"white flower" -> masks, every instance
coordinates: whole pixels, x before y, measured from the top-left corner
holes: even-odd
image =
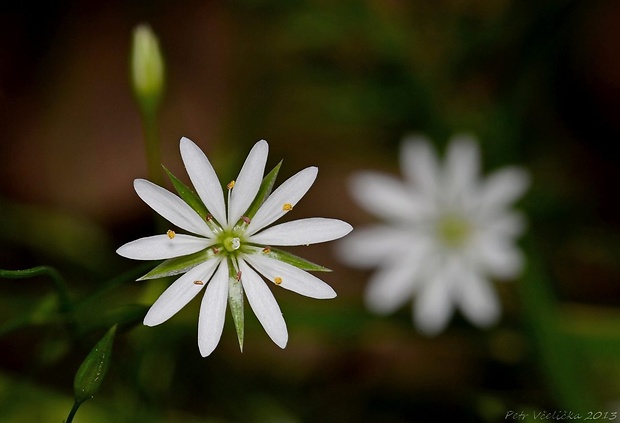
[[[428,140],[420,137],[411,137],[403,142],[401,154],[401,167],[405,180],[401,181],[391,176],[372,172],[363,172],[353,176],[350,187],[352,195],[363,208],[390,223],[359,229],[338,244],[340,255],[345,262],[358,268],[379,268],[371,277],[365,292],[367,307],[378,314],[387,314],[399,308],[415,294],[413,319],[420,331],[427,334],[436,334],[443,330],[456,307],[474,324],[485,328],[498,320],[500,312],[499,301],[488,280],[514,278],[522,270],[523,258],[513,240],[525,229],[522,215],[508,209],[509,204],[523,194],[529,183],[528,174],[523,170],[512,166],[498,171],[479,181],[479,150],[474,140],[465,136],[453,137],[449,145],[445,164],[440,165]]]
[[[353,230],[350,225],[340,220],[323,218],[311,218],[296,220],[265,228],[291,210],[313,184],[318,172],[317,167],[309,167],[295,174],[274,191],[270,193],[279,165],[262,181],[269,145],[263,140],[256,143],[250,152],[236,180],[229,183],[227,201],[214,169],[202,151],[190,139],[182,138],[180,144],[182,158],[197,195],[184,186],[185,191],[174,184],[182,198],[146,180],[138,179],[134,181],[135,190],[143,201],[174,225],[195,235],[179,234],[171,230],[164,234],[138,239],[122,246],[116,251],[120,255],[131,259],[146,260],[169,259],[141,279],[184,273],[156,301],[145,316],[144,325],[151,326],[161,324],[175,314],[205,287],[198,323],[198,344],[202,356],[207,356],[215,349],[221,337],[227,304],[229,300],[242,348],[243,320],[243,291],[266,332],[277,345],[284,349],[288,339],[288,332],[280,309],[271,291],[260,275],[278,286],[312,298],[333,298],[337,295],[329,285],[304,270],[328,270],[271,247],[314,244],[340,238]]]

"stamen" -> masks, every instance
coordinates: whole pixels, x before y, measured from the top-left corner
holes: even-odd
[[[280,285],[282,282],[282,278],[280,277],[275,277],[274,280],[274,282],[276,285]]]
[[[206,219],[207,222],[212,221],[213,217],[211,214],[208,214],[205,219]]]
[[[289,211],[293,209],[293,205],[289,203],[285,203],[282,207],[282,210],[285,211]]]
[[[172,230],[169,229],[166,233],[169,238],[169,239],[173,239],[175,237],[176,233]]]
[[[265,254],[269,254],[271,252],[271,248],[268,246],[267,246],[263,248],[262,252]]]
[[[220,251],[220,249],[214,246],[213,248],[212,246],[212,250],[214,254],[218,254]]]
[[[227,189],[229,190],[233,189],[236,183],[236,182],[237,181],[234,180],[230,181],[227,185]]]
[[[246,224],[249,225],[251,222],[250,218],[246,216],[241,216],[241,220]]]
[[[193,283],[196,285],[204,285],[204,282],[200,280],[195,280]]]
[[[235,277],[236,280],[239,281],[241,280],[242,272],[240,271],[238,271]]]

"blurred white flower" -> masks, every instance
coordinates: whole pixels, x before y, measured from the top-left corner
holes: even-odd
[[[361,172],[352,177],[350,191],[361,207],[389,223],[359,229],[338,244],[339,255],[347,264],[362,268],[379,268],[370,278],[365,293],[365,300],[369,309],[380,314],[388,314],[399,308],[415,295],[413,307],[413,320],[421,332],[431,335],[441,332],[446,326],[456,306],[475,326],[486,327],[496,322],[500,314],[499,300],[488,279],[493,278],[505,279],[516,277],[522,269],[523,257],[513,240],[524,231],[524,218],[507,207],[523,194],[529,184],[528,174],[521,168],[509,167],[495,172],[485,179],[479,179],[479,152],[475,140],[466,136],[455,136],[449,144],[445,163],[440,164],[428,139],[413,136],[404,140],[400,158],[404,181],[377,172]]]
[[[279,165],[262,181],[269,145],[263,140],[256,143],[244,163],[237,179],[228,183],[228,198],[226,202],[221,185],[211,164],[200,148],[187,138],[182,138],[180,144],[182,158],[197,195],[187,189],[177,189],[182,198],[146,180],[138,179],[134,181],[135,190],[143,201],[174,225],[195,235],[178,234],[171,229],[165,234],[138,239],[122,246],[116,251],[119,255],[136,260],[152,260],[169,259],[140,279],[146,279],[183,273],[154,303],[143,320],[146,326],[158,325],[172,317],[205,287],[198,323],[198,344],[202,356],[207,356],[215,349],[221,337],[228,300],[237,324],[243,325],[243,291],[247,297],[251,307],[267,333],[278,346],[284,348],[288,339],[287,329],[280,309],[272,293],[260,275],[278,286],[312,298],[332,298],[337,295],[329,285],[305,270],[328,270],[273,247],[313,244],[337,239],[349,233],[353,227],[341,220],[322,218],[309,218],[296,220],[265,228],[291,210],[313,184],[318,172],[317,167],[309,167],[292,176],[271,194],[271,190]],[[243,329],[237,328],[241,347]]]

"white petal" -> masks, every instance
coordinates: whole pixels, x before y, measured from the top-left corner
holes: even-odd
[[[180,310],[198,294],[211,277],[218,262],[217,260],[210,260],[191,269],[177,280],[165,290],[150,308],[144,319],[144,324],[148,326],[153,326],[158,325],[166,321]],[[195,284],[194,281],[202,281],[204,284]]]
[[[283,206],[288,203],[291,206],[295,206],[299,200],[303,197],[315,181],[318,171],[317,167],[309,167],[299,172],[288,179],[273,192],[265,201],[256,213],[246,231],[246,235],[250,236],[278,219],[287,212]]]
[[[447,152],[445,166],[445,186],[449,192],[444,194],[452,197],[465,196],[471,194],[476,185],[480,164],[480,155],[477,143],[473,137],[462,135],[457,135],[451,139]]]
[[[416,240],[414,234],[408,229],[395,226],[379,225],[357,229],[345,238],[336,243],[336,251],[340,259],[345,263],[354,267],[367,268],[371,268],[376,266],[385,260],[393,256],[395,252],[407,245],[413,245]]]
[[[428,196],[432,196],[436,193],[439,176],[439,172],[436,154],[431,144],[427,138],[420,136],[408,136],[402,143],[400,159],[401,159],[401,169],[404,175],[412,185]]]
[[[427,280],[424,287],[416,298],[413,311],[414,315],[414,320],[419,330],[423,333],[429,335],[436,335],[444,329],[453,313],[453,307],[450,286],[450,280],[453,272],[446,271],[445,269],[437,269],[438,271]]]
[[[337,219],[321,218],[307,218],[283,223],[266,229],[252,236],[250,241],[257,244],[276,246],[291,246],[312,244],[329,241],[340,238],[348,234],[353,228],[347,223]]]
[[[271,339],[281,348],[285,348],[288,340],[288,334],[286,325],[278,304],[269,288],[259,275],[252,269],[240,258],[239,265],[242,275],[242,282],[248,301],[256,316]]]
[[[134,188],[139,197],[155,211],[170,222],[175,225],[190,232],[208,237],[214,236],[211,231],[201,217],[186,203],[179,197],[167,190],[144,179],[136,179],[134,182]]]
[[[180,142],[180,146],[181,156],[191,181],[201,199],[209,211],[222,226],[226,226],[226,212],[222,187],[218,178],[210,162],[206,156],[197,145],[187,138],[183,137]]]
[[[368,284],[365,291],[365,302],[368,308],[375,313],[384,314],[391,313],[400,307],[406,302],[411,299],[412,295],[421,282],[421,274],[423,274],[424,260],[426,256],[424,249],[416,249],[407,252],[404,257],[392,258],[391,262],[386,264],[370,277]]]
[[[421,195],[415,193],[413,189],[405,185],[399,180],[389,175],[373,172],[359,172],[350,179],[349,189],[352,195],[362,207],[371,213],[388,220],[409,221],[428,215],[432,210],[432,204]]]
[[[213,242],[209,239],[182,234],[178,234],[172,239],[167,235],[158,235],[141,238],[125,244],[116,250],[117,254],[127,258],[139,260],[157,260],[183,256],[197,252],[206,248]]]
[[[498,320],[500,313],[500,307],[496,292],[491,288],[490,284],[475,272],[470,270],[462,272],[460,279],[455,285],[458,289],[459,296],[457,300],[460,304],[463,314],[472,322],[478,326],[483,327],[487,327],[494,323]]]
[[[206,288],[202,301],[200,309],[198,325],[198,344],[201,355],[205,357],[211,354],[219,342],[223,329],[227,304],[228,292],[228,266],[226,261],[222,261]]]
[[[526,227],[526,222],[524,217],[522,214],[515,212],[507,212],[499,215],[485,216],[485,213],[480,213],[475,217],[482,231],[498,236],[513,238],[522,234]]]
[[[278,277],[281,280],[280,287],[293,291],[305,296],[320,299],[327,299],[336,297],[335,291],[327,284],[318,278],[309,273],[291,265],[259,254],[251,254],[244,257],[255,269],[271,282],[274,282]]]
[[[480,193],[480,206],[481,210],[494,210],[505,207],[516,200],[525,192],[529,185],[529,175],[525,170],[517,167],[509,167],[498,170],[490,175],[483,182]]]
[[[242,215],[248,208],[256,196],[260,187],[263,178],[264,170],[268,154],[268,144],[264,139],[255,144],[245,161],[238,176],[234,187],[231,192],[229,208],[229,219],[228,224],[230,228],[239,220]]]
[[[472,249],[474,259],[479,267],[494,277],[502,279],[510,279],[516,277],[521,272],[524,263],[524,259],[520,250],[510,240],[500,236],[480,236],[474,241],[475,245]]]

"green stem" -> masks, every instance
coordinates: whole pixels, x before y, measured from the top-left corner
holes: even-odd
[[[164,180],[161,165],[161,152],[156,113],[155,109],[147,109],[145,106],[141,111],[141,115],[144,134],[145,146],[149,178],[149,179],[156,184],[162,186]]]
[[[0,269],[0,278],[19,279],[29,278],[41,275],[47,275],[52,279],[58,295],[60,304],[60,310],[63,312],[69,312],[72,308],[68,287],[64,279],[57,270],[49,266],[40,266],[22,270],[10,270]]]
[[[65,423],[72,423],[74,417],[77,411],[81,404],[76,401],[75,401],[71,410],[70,411]]]

